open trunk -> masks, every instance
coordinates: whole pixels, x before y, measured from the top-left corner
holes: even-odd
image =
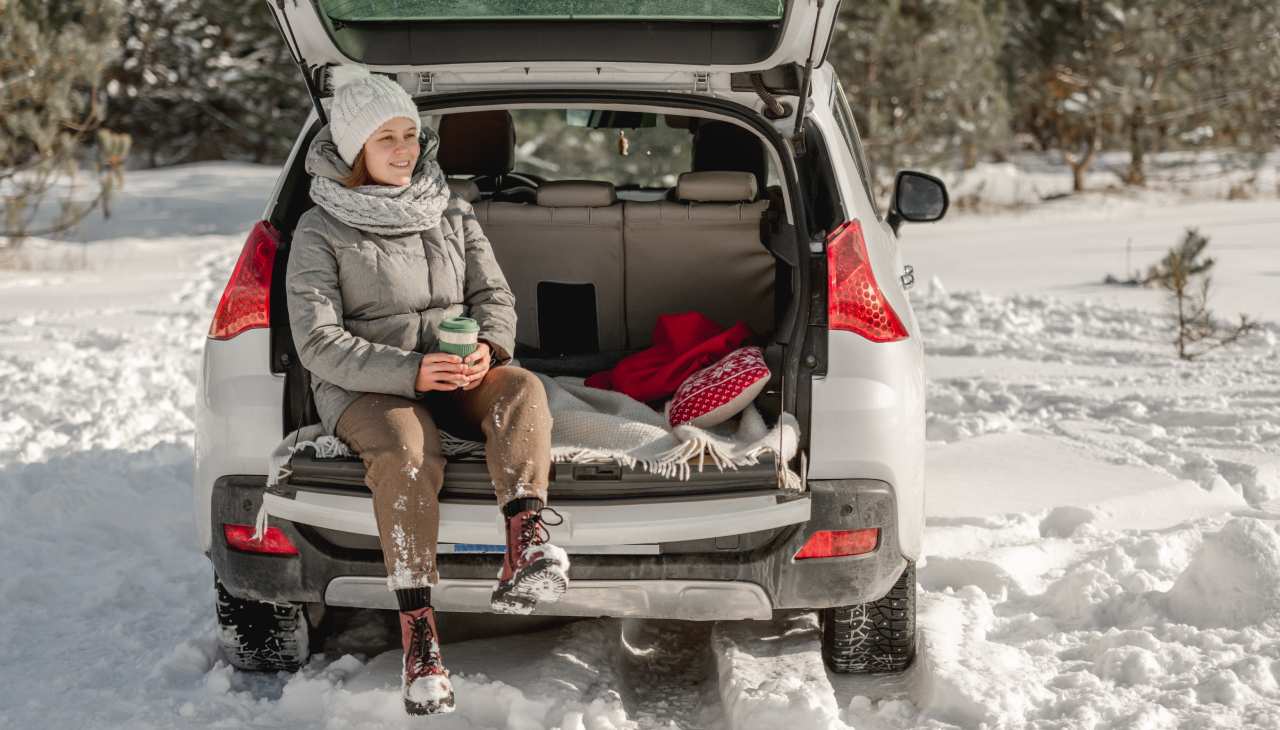
[[[709,457],[701,467],[697,457],[690,459],[691,470],[687,480],[654,475],[639,465],[626,465],[615,462],[599,463],[555,462],[548,496],[556,502],[630,499],[661,500],[699,499],[754,494],[778,494],[781,487],[780,466],[772,454],[762,454],[757,463],[723,470],[712,465]],[[364,464],[356,457],[318,457],[313,449],[304,448],[295,453],[289,464],[289,474],[274,491],[286,496],[298,489],[367,495]],[[448,456],[441,501],[491,503],[495,495],[483,454]],[[547,375],[588,375],[596,370],[581,366],[613,361],[626,354],[622,351],[609,356],[519,357],[524,347],[519,345],[517,361],[521,367]],[[766,389],[753,403],[771,427],[777,421],[781,404],[781,348],[770,350],[771,370],[776,374]],[[305,412],[296,425],[319,422],[308,396]],[[294,366],[286,377],[294,382],[307,383],[307,374]]]
[[[701,311],[725,327],[740,319],[749,323],[761,345],[773,377],[754,404],[771,428],[786,408],[801,424],[800,453],[804,453],[807,389],[797,394],[798,352],[804,347],[804,277],[790,262],[803,260],[795,250],[800,240],[787,218],[780,182],[789,177],[776,170],[759,170],[758,186],[752,181],[741,198],[713,192],[710,200],[686,201],[678,185],[667,190],[643,185],[618,185],[616,190],[606,181],[544,181],[537,175],[513,171],[510,163],[495,173],[466,155],[440,160],[455,190],[469,199],[517,298],[519,366],[548,375],[584,376],[609,368],[627,354],[647,348],[654,320],[661,312]],[[800,495],[783,489],[783,473],[771,454],[761,456],[758,463],[721,471],[708,459],[700,470],[696,456],[688,480],[649,474],[641,465],[556,463],[549,496],[555,502],[671,501],[768,497],[771,503],[790,502]],[[289,476],[271,491],[291,500],[298,490],[337,497],[368,495],[363,464],[355,458],[318,458],[307,448],[293,455]],[[273,367],[285,375],[284,433],[317,421],[307,374],[299,364],[283,307],[272,307]],[[450,458],[441,495],[442,503],[493,503],[493,488],[482,455]],[[311,205],[300,160],[296,160],[278,199],[273,220],[282,232],[273,304],[283,303],[283,271],[293,222]],[[801,514],[776,515],[754,526],[764,529],[791,523]],[[571,322],[569,329],[589,336],[566,340],[548,321]],[[441,122],[441,151],[461,146]],[[558,186],[554,204],[539,198],[536,186]],[[730,171],[730,179],[739,183],[756,179],[751,172]],[[472,130],[485,126],[474,117],[454,126]],[[799,456],[787,466],[798,474],[801,471]],[[622,117],[619,127],[634,124],[637,117]]]

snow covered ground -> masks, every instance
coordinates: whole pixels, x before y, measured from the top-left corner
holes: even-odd
[[[296,675],[252,675],[232,670],[215,649],[210,566],[194,547],[190,495],[195,369],[211,310],[275,174],[266,168],[221,164],[132,173],[116,219],[84,230],[89,246],[32,241],[28,270],[0,271],[0,667],[0,727],[421,727],[534,730],[993,727],[1083,728],[1280,727],[1280,201],[1173,201],[1166,196],[1085,196],[1000,215],[957,215],[940,225],[906,227],[902,247],[920,282],[911,293],[930,353],[928,557],[919,569],[921,645],[916,664],[901,677],[831,676],[821,664],[813,615],[731,624],[590,620],[563,622],[446,616],[443,653],[457,680],[459,712],[418,722],[403,716],[398,700],[398,649],[392,627],[378,613],[352,612],[324,652]],[[1135,267],[1153,262],[1189,224],[1208,232],[1218,263],[1219,310],[1246,311],[1266,324],[1249,342],[1191,364],[1173,359],[1158,291],[1100,286],[1104,273],[1123,273],[1126,241]]]

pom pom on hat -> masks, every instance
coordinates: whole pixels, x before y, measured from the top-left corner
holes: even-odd
[[[342,64],[344,65],[335,66],[330,73],[330,80],[331,88],[336,92],[337,89],[354,82],[370,78],[371,74],[366,67],[354,64]]]
[[[421,133],[421,122],[417,107],[412,98],[397,82],[384,76],[373,74],[365,67],[352,64],[336,66],[331,72],[333,99],[330,109],[330,123],[331,133],[340,155],[348,165],[353,165],[356,157],[371,134],[386,122],[397,117],[406,117],[413,121],[417,131]]]

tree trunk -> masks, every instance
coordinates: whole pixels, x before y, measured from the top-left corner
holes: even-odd
[[[1067,163],[1071,167],[1073,178],[1073,192],[1077,193],[1085,191],[1084,185],[1085,175],[1093,160],[1100,145],[1100,130],[1095,126],[1090,132],[1089,136],[1079,157],[1075,157],[1064,152],[1064,157]]]
[[[1087,163],[1070,163],[1073,177],[1073,192],[1082,192],[1084,189],[1084,177],[1087,166]]]
[[[1128,120],[1129,142],[1131,158],[1129,166],[1125,179],[1125,183],[1132,186],[1145,186],[1146,182],[1145,173],[1145,147],[1143,137],[1145,122],[1145,112],[1142,106],[1138,105]]]

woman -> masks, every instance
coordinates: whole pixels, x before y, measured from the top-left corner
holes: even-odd
[[[450,192],[435,156],[439,136],[422,126],[414,101],[397,83],[354,66],[338,69],[329,123],[312,142],[305,161],[316,206],[299,219],[289,255],[286,285],[292,332],[303,365],[312,373],[316,406],[324,428],[346,442],[364,461],[391,589],[399,605],[404,650],[403,697],[409,714],[451,712],[454,700],[448,672],[442,665],[429,588],[439,580],[435,559],[444,464],[439,430],[485,439],[487,465],[506,524],[506,554],[491,605],[498,611],[528,613],[540,601],[556,601],[566,590],[569,561],[564,551],[550,544],[542,518],[550,470],[551,420],[544,388],[532,372],[510,365],[515,329],[514,298],[468,202]],[[479,347],[468,358],[432,351],[440,321],[463,314],[479,323]]]

